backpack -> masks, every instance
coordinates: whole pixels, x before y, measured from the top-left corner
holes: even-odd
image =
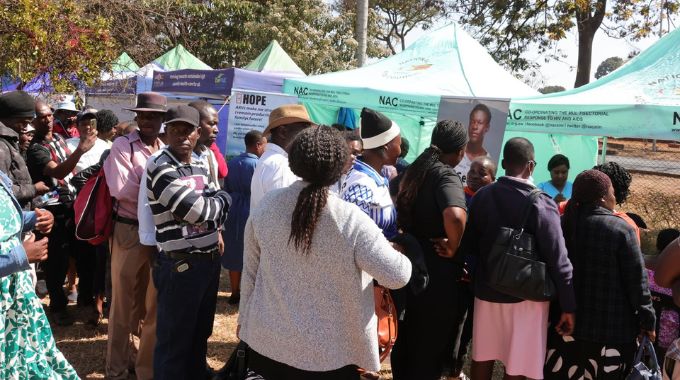
[[[101,244],[108,240],[112,232],[113,224],[113,202],[105,177],[103,167],[102,167],[87,180],[75,199],[73,206],[75,217],[75,235],[77,239],[86,241],[92,245],[96,246]]]

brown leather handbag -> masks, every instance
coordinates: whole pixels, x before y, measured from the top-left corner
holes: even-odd
[[[396,341],[397,335],[397,314],[394,302],[388,289],[380,285],[374,283],[374,289],[375,311],[377,318],[379,352],[380,362],[384,361],[389,355]]]

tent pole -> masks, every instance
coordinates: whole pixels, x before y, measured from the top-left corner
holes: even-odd
[[[605,135],[602,139],[602,150],[600,164],[604,164],[606,161],[607,142],[607,138]]]

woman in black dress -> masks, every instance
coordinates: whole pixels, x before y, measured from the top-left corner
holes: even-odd
[[[408,168],[401,183],[397,201],[397,216],[399,229],[416,237],[422,249],[429,276],[429,282],[425,290],[417,295],[408,293],[404,318],[399,324],[399,333],[391,357],[394,380],[429,380],[439,379],[442,372],[442,358],[446,353],[451,337],[457,336],[455,323],[458,306],[456,281],[461,278],[463,270],[462,259],[454,257],[460,243],[466,223],[466,205],[462,181],[453,168],[462,160],[468,140],[467,129],[458,121],[445,120],[437,123],[432,134],[431,145]]]

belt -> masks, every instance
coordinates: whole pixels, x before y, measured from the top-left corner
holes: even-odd
[[[212,260],[219,259],[221,256],[217,248],[215,248],[207,252],[203,251],[189,251],[185,250],[179,251],[169,251],[163,252],[167,257],[174,260],[197,259],[203,259]]]
[[[123,217],[115,214],[113,216],[113,220],[118,222],[130,225],[138,226],[138,220],[130,218]]]

